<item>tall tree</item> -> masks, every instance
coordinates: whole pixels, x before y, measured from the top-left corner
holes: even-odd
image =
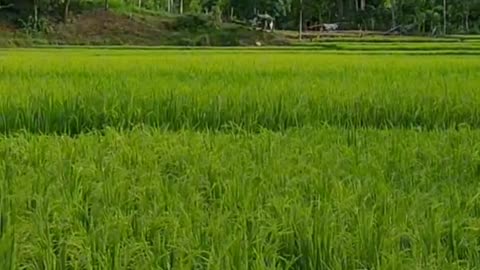
[[[302,38],[303,30],[303,0],[298,0],[300,1],[299,10],[299,40],[303,39]]]
[[[64,0],[64,13],[63,15],[64,23],[67,23],[68,19],[69,13],[70,4],[71,0]]]
[[[153,10],[164,10],[168,12],[181,14],[185,12],[199,13],[204,11],[212,13],[215,8],[220,10],[219,18],[236,18],[244,21],[251,20],[256,13],[267,13],[275,18],[276,27],[285,29],[298,30],[300,37],[304,36],[305,26],[314,24],[323,23],[345,22],[346,27],[355,27],[360,24],[364,26],[370,25],[372,29],[386,30],[399,26],[414,26],[419,33],[433,33],[437,31],[445,33],[459,33],[480,31],[480,0],[115,0],[115,4],[121,4],[140,7]],[[30,25],[37,28],[42,16],[49,16],[56,12],[55,16],[67,21],[70,13],[76,12],[81,5],[76,5],[88,2],[94,2],[108,10],[112,2],[108,0],[0,0],[0,12],[5,12],[5,8],[20,14],[24,21],[31,16]]]
[[[443,21],[444,25],[443,32],[444,35],[447,34],[447,0],[443,0]],[[466,0],[468,1],[470,0]]]
[[[385,3],[386,6],[389,10],[390,8],[391,16],[391,26],[392,28],[396,27],[396,15],[395,11],[396,7],[395,2],[396,4],[396,0],[386,0]]]

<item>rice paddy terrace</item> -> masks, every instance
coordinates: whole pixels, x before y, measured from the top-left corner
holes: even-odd
[[[362,44],[345,42],[283,48],[185,50],[177,48],[118,48],[88,49],[82,48],[7,50],[0,51],[0,269],[476,269],[480,263],[480,43],[422,43]]]

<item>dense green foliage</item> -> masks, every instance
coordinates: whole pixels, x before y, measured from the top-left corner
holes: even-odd
[[[321,23],[341,23],[341,27],[347,29],[356,29],[385,30],[398,25],[404,25],[419,33],[443,33],[446,29],[447,33],[478,33],[480,29],[480,0],[474,0],[314,0],[172,0],[47,0],[0,0],[0,4],[25,15],[31,15],[36,24],[40,15],[47,14],[67,18],[70,12],[78,12],[95,6],[123,8],[130,8],[134,7],[147,10],[165,12],[172,14],[193,13],[208,13],[217,20],[251,20],[256,13],[267,13],[276,18],[277,27],[285,29],[298,29],[300,17],[302,18],[302,24],[306,26]]]

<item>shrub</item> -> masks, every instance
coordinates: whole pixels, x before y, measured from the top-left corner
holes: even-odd
[[[182,16],[179,16],[176,20],[175,25],[175,29],[180,30],[197,31],[201,29],[210,28],[212,25],[212,21],[210,17],[210,16],[202,14],[186,14]]]

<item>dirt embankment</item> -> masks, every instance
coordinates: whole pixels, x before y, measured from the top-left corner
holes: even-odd
[[[285,42],[276,35],[269,33],[254,31],[244,26],[232,24],[225,24],[220,27],[215,27],[202,19],[190,15],[165,17],[156,15],[98,10],[93,10],[70,17],[67,23],[59,22],[50,22],[43,33],[34,34],[35,38],[31,40],[35,43],[65,45],[142,45],[146,46],[163,45],[208,46],[231,46],[254,45],[260,42],[264,44],[281,44]],[[27,36],[19,28],[0,21],[0,37],[9,38],[13,36],[17,39]]]

